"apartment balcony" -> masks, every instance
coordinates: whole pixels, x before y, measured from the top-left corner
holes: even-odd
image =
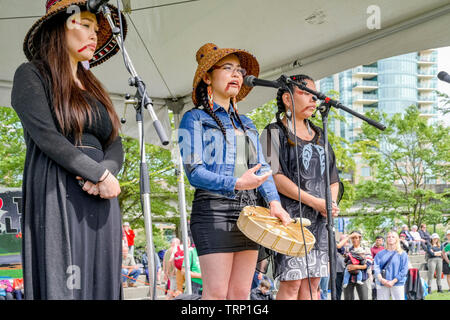
[[[427,95],[423,94],[419,94],[418,97],[418,103],[421,104],[432,104],[437,102],[437,98],[436,94],[429,94]]]
[[[358,94],[353,97],[353,101],[358,103],[367,104],[372,104],[378,102],[378,95],[376,94]]]
[[[364,90],[369,91],[378,89],[378,82],[373,80],[362,80],[364,81],[360,81],[353,83],[353,88],[356,89]]]
[[[437,109],[431,106],[426,106],[428,107],[422,107],[419,109],[420,113],[420,116],[424,117],[429,118],[433,117],[437,115]]]
[[[437,83],[433,82],[425,80],[426,81],[418,81],[417,85],[417,89],[420,91],[427,92],[431,92],[437,89],[436,84]]]
[[[377,75],[378,73],[378,68],[374,67],[366,67],[360,66],[352,69],[353,74],[358,76],[365,77],[373,77]]]
[[[433,70],[421,70],[419,69],[417,73],[417,77],[420,79],[429,79],[433,78],[437,76],[437,73]]]
[[[437,59],[435,56],[427,55],[419,55],[417,58],[417,63],[421,66],[429,66],[436,65],[437,63]]]

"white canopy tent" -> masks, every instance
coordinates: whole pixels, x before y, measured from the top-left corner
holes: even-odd
[[[169,134],[168,108],[183,108],[185,112],[193,106],[190,97],[193,76],[196,68],[195,53],[200,46],[208,42],[214,42],[220,47],[234,47],[246,49],[257,57],[261,66],[261,78],[274,79],[282,74],[307,73],[317,80],[352,67],[403,53],[450,45],[450,33],[448,27],[450,20],[450,0],[407,1],[375,0],[318,1],[295,0],[193,0],[189,1],[163,0],[123,0],[125,9],[131,9],[126,15],[128,22],[128,34],[125,44],[137,71],[146,84],[159,118]],[[25,59],[22,48],[24,36],[34,21],[44,14],[44,0],[0,0],[0,38],[2,45],[0,52],[0,105],[10,106],[10,93],[14,71]],[[127,85],[128,74],[125,69],[121,55],[117,55],[93,70],[109,91],[120,116],[123,112],[125,93],[134,94],[135,90]],[[273,98],[276,90],[256,87],[247,98],[239,104],[240,113],[245,113]],[[133,136],[137,134],[134,111],[129,107],[126,116],[127,122],[123,127],[123,133]],[[159,144],[159,140],[151,125],[147,114],[145,136],[148,143]],[[375,20],[378,16],[380,29],[371,29]]]
[[[211,41],[221,47],[230,47],[246,49],[255,55],[260,63],[261,71],[260,78],[274,79],[283,74],[305,73],[317,79],[363,64],[403,53],[450,45],[450,0],[444,0],[347,0],[343,1],[269,0],[122,0],[127,13],[128,35],[124,43],[138,73],[145,83],[154,103],[154,108],[168,135],[172,134],[167,110],[172,109],[178,119],[193,106],[191,100],[192,82],[196,67],[195,54],[199,46]],[[27,31],[36,20],[44,14],[44,0],[0,0],[0,40],[3,45],[0,51],[0,106],[10,106],[10,93],[15,69],[26,60],[22,50],[23,40]],[[128,74],[125,69],[121,55],[117,54],[107,62],[92,70],[109,91],[119,115],[123,116],[125,93],[134,94],[136,90],[128,86]],[[240,114],[244,114],[274,98],[275,90],[264,88],[255,88],[244,101],[239,103]],[[135,113],[130,106],[125,117],[127,121],[122,130],[124,134],[137,137]],[[149,115],[145,113],[145,142],[160,145]],[[180,185],[180,208],[185,222],[183,185]]]

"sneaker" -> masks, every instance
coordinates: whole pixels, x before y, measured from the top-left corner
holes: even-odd
[[[362,285],[363,285],[363,282],[361,281],[357,281],[357,284]]]

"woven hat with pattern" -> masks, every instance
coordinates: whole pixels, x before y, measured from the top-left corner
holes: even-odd
[[[46,5],[46,14],[32,25],[25,38],[23,48],[25,54],[28,60],[31,61],[35,55],[40,44],[39,41],[39,34],[44,25],[52,23],[53,19],[62,14],[66,14],[68,17],[76,12],[71,9],[72,6],[78,6],[81,11],[86,10],[86,6],[87,0],[47,0]],[[99,29],[97,36],[97,47],[93,57],[89,62],[91,67],[99,65],[114,55],[120,49],[118,43],[114,38],[109,23],[102,13],[97,13],[97,21]],[[108,4],[108,6],[111,10],[111,16],[116,26],[120,25],[116,7],[112,5]],[[127,31],[127,24],[124,16],[121,12],[124,37],[125,38]]]
[[[245,50],[229,48],[220,48],[216,45],[212,43],[208,43],[199,48],[196,54],[196,58],[198,65],[193,82],[193,87],[192,98],[194,105],[197,105],[197,101],[195,93],[198,85],[201,81],[203,77],[218,61],[231,54],[235,54],[239,59],[241,67],[247,69],[247,75],[252,75],[256,77],[259,75],[259,64],[256,58],[251,54]],[[243,84],[236,98],[237,101],[244,99],[253,88]]]

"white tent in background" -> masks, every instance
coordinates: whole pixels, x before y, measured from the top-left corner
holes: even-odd
[[[313,1],[299,0],[189,0],[185,1],[165,0],[122,0],[128,22],[128,34],[125,44],[137,71],[146,84],[158,115],[165,128],[169,132],[168,108],[187,110],[193,106],[190,97],[193,76],[196,68],[195,53],[200,46],[208,42],[216,43],[220,47],[234,47],[248,50],[258,58],[261,66],[261,78],[273,79],[282,74],[307,73],[317,80],[352,67],[403,53],[450,45],[450,33],[448,29],[450,18],[450,0],[414,0],[402,1],[380,0]],[[44,0],[0,0],[0,40],[3,45],[0,51],[0,105],[9,107],[12,79],[16,67],[25,60],[22,48],[24,36],[34,21],[44,14]],[[93,70],[112,95],[119,114],[123,115],[124,93],[134,94],[135,90],[128,86],[128,74],[125,69],[121,55],[117,55]],[[240,113],[245,113],[273,98],[276,90],[256,87],[247,98],[239,104]],[[128,108],[124,133],[136,137],[134,110]],[[146,116],[146,142],[160,144],[150,124],[150,118]],[[110,0],[115,5],[117,0]]]
[[[450,0],[410,0],[406,1],[378,0],[315,1],[297,0],[195,0],[180,1],[172,0],[122,0],[128,22],[128,34],[125,45],[138,73],[146,84],[159,118],[170,137],[168,108],[181,116],[185,110],[192,108],[191,95],[193,77],[196,68],[195,53],[200,46],[210,41],[221,47],[232,47],[246,49],[258,58],[261,68],[260,78],[274,79],[283,74],[305,73],[317,79],[363,64],[404,53],[450,45]],[[44,14],[44,0],[0,0],[0,95],[0,106],[10,106],[10,94],[14,72],[18,65],[26,60],[21,47],[26,33],[36,19]],[[119,115],[123,115],[125,93],[134,94],[134,88],[128,87],[128,74],[125,69],[121,55],[117,54],[112,59],[93,70],[109,91]],[[274,98],[275,90],[256,87],[239,106],[241,115]],[[134,110],[129,107],[122,133],[136,137],[137,133]],[[159,145],[160,141],[154,131],[149,115],[145,113],[145,142]]]

